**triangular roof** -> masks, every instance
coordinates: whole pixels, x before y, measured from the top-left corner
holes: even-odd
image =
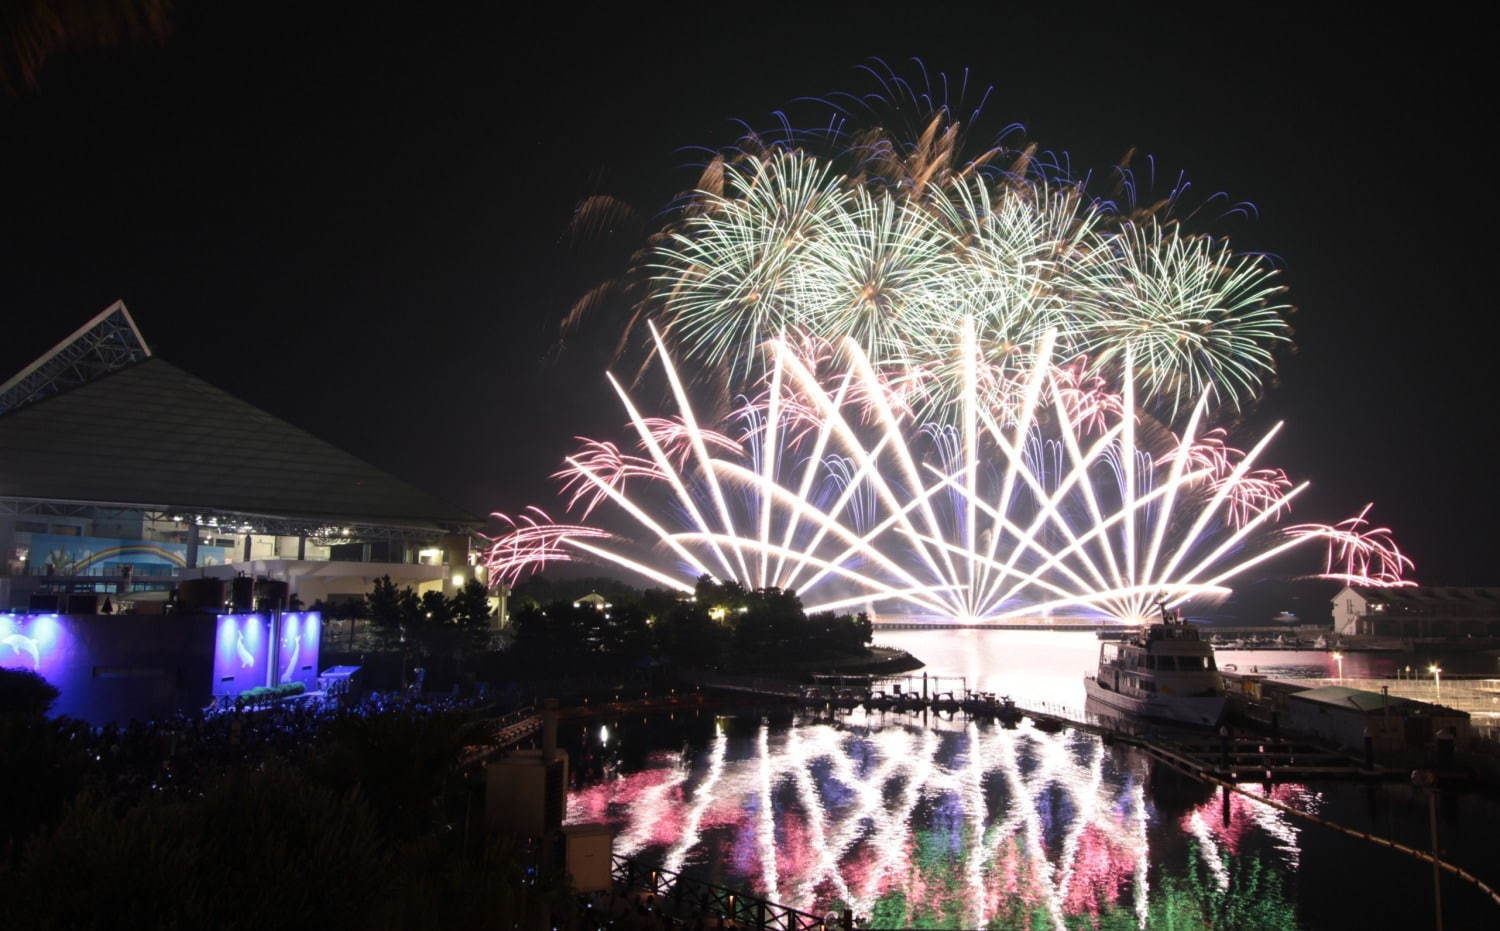
[[[74,387],[150,357],[151,352],[123,301],[116,301],[0,386],[0,414]]]
[[[482,521],[161,359],[150,357],[0,415],[0,497],[159,508],[168,511],[209,511],[432,529],[476,528]]]

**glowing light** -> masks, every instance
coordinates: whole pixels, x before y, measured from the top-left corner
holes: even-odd
[[[710,161],[699,189],[680,200],[627,278],[646,283],[630,321],[655,318],[679,339],[689,359],[715,371],[727,368],[734,383],[752,380],[760,371],[759,345],[792,331],[857,343],[877,367],[904,382],[910,402],[933,419],[955,424],[966,374],[951,362],[959,344],[958,321],[972,317],[987,368],[970,386],[986,394],[1007,384],[989,377],[1032,367],[1044,333],[1057,332],[1060,356],[1087,377],[1116,372],[1133,356],[1144,396],[1166,412],[1189,407],[1203,395],[1236,410],[1254,397],[1274,368],[1273,351],[1291,341],[1276,270],[1267,256],[1235,253],[1225,238],[1191,232],[1176,213],[1187,191],[1183,184],[1151,207],[1134,203],[1137,180],[1123,167],[1118,175],[1130,195],[1123,200],[1098,196],[1035,151],[992,148],[967,159],[959,152],[964,127],[951,110],[913,99],[928,115],[906,135],[888,128],[824,134],[787,131],[783,141],[752,134]],[[571,326],[611,289],[592,289],[568,317]],[[826,156],[814,153],[819,138],[838,140]]]
[[[1180,435],[1138,410],[1133,361],[1124,357],[1118,396],[1050,361],[1050,335],[1033,367],[997,379],[1005,388],[980,391],[982,360],[967,317],[960,326],[962,386],[957,425],[920,420],[858,342],[847,338],[831,353],[789,340],[770,340],[764,391],[730,415],[742,428],[738,440],[702,426],[660,333],[657,354],[680,410],[675,417],[644,418],[621,384],[613,382],[648,458],[623,456],[613,443],[588,440],[560,474],[570,505],[589,515],[607,512],[636,526],[636,538],[588,524],[560,524],[532,507],[492,541],[484,557],[493,581],[509,583],[551,561],[598,559],[686,592],[699,574],[736,580],[747,587],[796,589],[813,611],[881,605],[899,613],[979,622],[1045,618],[1064,610],[1140,624],[1154,615],[1156,605],[1223,597],[1234,576],[1310,541],[1319,539],[1391,570],[1407,566],[1383,529],[1303,524],[1282,532],[1275,526],[1307,484],[1293,485],[1281,471],[1256,464],[1279,424],[1244,451],[1227,446],[1224,430],[1207,428],[1208,395],[1201,395]],[[651,423],[671,425],[674,448],[669,454]],[[675,555],[678,565],[657,566],[645,551]]]
[[[1368,504],[1353,517],[1332,525],[1306,524],[1287,528],[1291,536],[1323,540],[1326,545],[1324,569],[1319,577],[1355,586],[1390,587],[1409,587],[1417,584],[1404,576],[1415,564],[1397,547],[1390,528],[1372,526],[1367,516],[1373,505]]]
[[[752,741],[731,748],[721,730],[698,759],[660,754],[645,769],[569,793],[568,821],[614,821],[621,855],[648,858],[672,870],[707,857],[758,893],[803,910],[820,912],[846,905],[878,927],[1003,925],[1016,902],[1029,913],[1044,912],[1053,926],[1072,926],[1071,916],[1121,911],[1145,917],[1149,902],[1148,808],[1142,786],[1149,774],[1142,758],[1111,754],[1090,737],[956,723],[945,728],[868,727],[872,720],[858,712],[835,726],[806,721],[780,732],[762,724]],[[1216,808],[1209,804],[1185,817],[1182,827],[1198,835],[1205,862],[1253,826],[1296,848],[1296,835],[1273,810],[1268,816],[1237,800],[1232,834],[1219,834]],[[919,916],[944,913],[943,921]]]

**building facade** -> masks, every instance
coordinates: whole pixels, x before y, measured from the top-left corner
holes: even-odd
[[[116,613],[160,613],[183,579],[244,575],[285,581],[301,604],[362,597],[382,574],[416,589],[451,592],[482,573],[475,543],[483,521],[152,354],[125,305],[116,302],[0,387],[0,610],[96,613],[107,599]]]
[[[1335,633],[1343,634],[1428,639],[1453,639],[1500,636],[1500,588],[1479,587],[1387,587],[1347,586],[1331,601]]]

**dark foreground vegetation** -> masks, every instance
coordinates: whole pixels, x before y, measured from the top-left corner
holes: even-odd
[[[43,715],[57,692],[32,673],[0,669],[0,881],[7,891],[5,926],[17,928],[437,928],[514,927],[570,907],[565,888],[535,881],[527,848],[485,836],[479,827],[483,801],[456,766],[477,709],[476,703],[409,696],[334,708],[303,701],[266,710],[94,729],[82,722]]]
[[[775,588],[747,590],[734,583],[716,583],[706,577],[699,580],[693,597],[666,590],[639,591],[616,588],[607,595],[560,597],[557,588],[544,580],[518,588],[512,603],[513,644],[510,651],[517,674],[576,675],[617,672],[621,668],[669,667],[678,671],[711,670],[758,672],[807,670],[819,664],[866,657],[873,630],[867,615],[806,614],[796,593]]]
[[[417,594],[381,579],[363,602],[325,606],[324,667],[343,661],[363,667],[362,698],[247,695],[230,710],[101,728],[47,715],[58,693],[29,671],[0,670],[0,881],[8,892],[4,926],[22,928],[430,928],[590,926],[608,907],[587,913],[527,843],[495,838],[482,830],[482,782],[459,768],[465,747],[479,741],[478,722],[513,708],[543,682],[565,680],[606,691],[627,682],[688,683],[698,671],[784,671],[867,656],[872,628],[864,615],[807,614],[794,593],[700,582],[694,595],[633,589],[604,580],[532,581],[515,592],[509,628],[495,635],[483,587],[471,583],[455,595]],[[614,902],[613,912],[622,927],[672,922]]]
[[[324,614],[323,664],[345,663],[363,666],[369,685],[404,689],[420,679],[426,691],[506,690],[537,681],[596,681],[606,690],[625,683],[672,682],[688,686],[699,672],[772,673],[796,677],[824,667],[869,660],[872,629],[866,614],[806,613],[795,592],[776,589],[747,590],[736,584],[700,579],[692,596],[670,590],[642,590],[605,578],[557,580],[535,577],[517,587],[510,600],[510,622],[502,634],[493,634],[483,587],[472,581],[453,598],[431,591],[420,596],[381,578],[363,601],[313,605]]]

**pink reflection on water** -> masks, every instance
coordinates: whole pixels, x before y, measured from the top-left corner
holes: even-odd
[[[704,759],[688,767],[676,758],[659,758],[662,768],[611,779],[576,793],[569,806],[569,821],[602,820],[617,826],[617,852],[628,855],[660,850],[664,868],[707,867],[716,878],[814,913],[848,904],[864,915],[894,892],[906,904],[982,926],[1016,899],[1061,918],[1066,914],[1098,914],[1102,907],[1119,902],[1145,862],[1142,806],[1116,788],[1131,781],[1105,777],[1106,753],[1096,742],[1071,735],[950,725],[950,731],[894,727],[867,730],[853,725],[807,724],[773,736],[763,724],[754,757],[733,758],[721,733]],[[759,813],[766,798],[763,774],[770,774],[774,843],[766,843]],[[998,781],[1001,787],[987,795],[979,786]]]

